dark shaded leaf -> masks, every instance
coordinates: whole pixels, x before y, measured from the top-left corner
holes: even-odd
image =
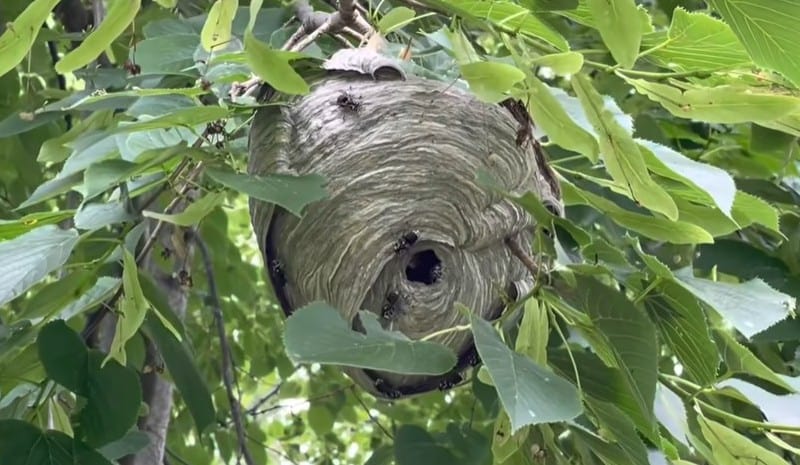
[[[363,311],[358,313],[366,331],[366,335],[352,330],[335,309],[322,302],[315,302],[298,310],[287,320],[284,338],[287,354],[295,363],[314,363],[342,365],[407,374],[424,374],[433,375],[446,373],[455,366],[457,360],[455,354],[443,345],[432,342],[410,340],[401,333],[385,331],[380,325],[375,314]]]

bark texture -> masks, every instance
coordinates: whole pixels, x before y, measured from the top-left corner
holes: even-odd
[[[520,124],[503,106],[482,103],[463,90],[443,82],[407,77],[387,58],[366,50],[343,50],[326,64],[327,75],[313,84],[311,93],[280,107],[267,107],[259,111],[251,127],[249,172],[256,174],[279,173],[297,175],[316,173],[326,176],[329,197],[308,207],[302,219],[258,200],[251,200],[251,219],[274,287],[286,314],[315,300],[325,300],[339,310],[359,330],[358,309],[377,313],[383,326],[417,339],[442,329],[466,323],[453,304],[462,303],[487,320],[498,318],[504,309],[504,299],[523,295],[533,286],[533,277],[505,245],[505,239],[512,236],[528,251],[535,221],[518,205],[478,185],[475,174],[484,170],[505,190],[518,194],[532,191],[559,212],[562,208],[557,187],[547,173],[541,172],[532,144],[518,144]],[[434,339],[456,351],[462,358],[454,372],[440,377],[410,376],[353,369],[345,370],[361,386],[378,397],[394,398],[458,384],[462,378],[459,372],[477,361],[469,332],[459,330]]]

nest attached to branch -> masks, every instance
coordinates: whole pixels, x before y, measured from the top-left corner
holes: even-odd
[[[286,314],[319,299],[337,308],[355,330],[361,330],[357,310],[376,312],[385,328],[402,332],[413,340],[446,328],[467,323],[454,306],[458,301],[489,321],[501,316],[507,302],[527,293],[535,282],[529,271],[505,244],[509,237],[529,251],[535,222],[521,207],[477,185],[476,172],[486,170],[505,191],[518,194],[533,192],[552,210],[562,213],[559,188],[536,146],[524,106],[486,104],[448,83],[405,76],[399,65],[380,54],[364,49],[338,51],[325,65],[326,75],[312,84],[310,93],[282,105],[259,109],[250,129],[250,174],[320,174],[328,180],[329,198],[309,205],[302,219],[268,203],[250,199],[251,219],[274,289]],[[451,373],[441,376],[412,376],[349,368],[344,371],[360,385],[377,397],[396,398],[454,386],[464,380],[463,371],[479,362],[469,331],[455,331],[433,339],[455,351],[460,361]]]

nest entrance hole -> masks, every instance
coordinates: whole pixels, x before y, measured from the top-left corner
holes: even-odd
[[[442,263],[440,259],[433,250],[424,250],[413,254],[405,270],[405,276],[408,281],[421,283],[427,285],[431,285],[435,283],[441,278],[442,268]]]

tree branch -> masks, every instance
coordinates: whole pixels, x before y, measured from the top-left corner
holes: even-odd
[[[206,244],[198,234],[194,233],[192,239],[200,251],[208,283],[208,294],[206,302],[211,308],[219,339],[222,359],[221,364],[221,373],[230,406],[231,413],[239,444],[239,452],[247,465],[256,465],[246,445],[246,433],[244,428],[241,404],[233,390],[236,383],[233,359],[224,324],[220,299],[218,294],[210,252]]]
[[[363,44],[377,32],[361,15],[358,11],[358,5],[356,0],[339,0],[337,11],[332,13],[318,12],[314,11],[308,0],[295,0],[294,7],[295,15],[300,23],[300,27],[287,41],[280,50],[287,51],[300,51],[306,48],[323,34],[329,34],[340,41],[347,43],[342,34],[348,34],[354,37]],[[254,76],[246,81],[233,84],[230,93],[231,98],[252,96],[263,81]]]

